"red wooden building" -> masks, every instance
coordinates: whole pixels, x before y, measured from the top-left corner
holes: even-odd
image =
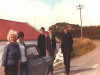
[[[9,31],[10,30],[23,31],[25,35],[25,38],[23,39],[28,40],[37,40],[39,33],[39,31],[34,28],[27,23],[20,22],[12,21],[8,20],[0,19],[0,40],[7,40],[7,35]]]

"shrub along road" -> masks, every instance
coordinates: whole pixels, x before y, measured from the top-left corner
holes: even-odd
[[[100,75],[100,41],[95,41],[94,43],[96,46],[96,48],[92,51],[76,59],[73,59],[71,62],[71,70],[70,75]],[[63,64],[59,66],[54,69],[54,75],[66,75],[63,73],[65,72],[64,65],[64,64]]]

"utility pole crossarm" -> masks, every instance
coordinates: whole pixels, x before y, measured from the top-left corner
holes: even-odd
[[[84,5],[82,5],[78,4],[80,5],[76,7],[84,7]]]

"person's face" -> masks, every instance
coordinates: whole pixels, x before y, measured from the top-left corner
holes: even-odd
[[[22,43],[24,39],[24,37],[19,37],[19,42]]]
[[[49,30],[49,34],[52,34],[52,30]]]
[[[40,33],[43,35],[44,34],[44,30],[40,30]]]
[[[65,34],[66,33],[68,32],[68,28],[66,27],[64,30]]]
[[[16,36],[13,34],[12,33],[9,37],[9,42],[14,44],[16,41]]]

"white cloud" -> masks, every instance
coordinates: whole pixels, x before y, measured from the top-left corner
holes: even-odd
[[[80,24],[80,18],[79,11],[76,6],[80,3],[83,5],[84,5],[84,9],[82,9],[82,13],[83,25],[96,24],[100,24],[99,22],[100,18],[100,14],[99,16],[100,11],[96,8],[99,8],[100,6],[99,4],[100,2],[99,0],[89,0],[85,1],[87,0],[71,1],[64,0],[60,3],[57,3],[54,8],[51,8],[50,5],[48,5],[38,0],[31,1],[27,0],[1,0],[0,3],[0,17],[4,19],[12,20],[16,21],[27,22],[33,26],[34,26],[38,29],[42,26],[44,26],[47,30],[48,28],[48,27],[58,22],[66,22],[76,24]]]
[[[100,0],[91,0],[93,1],[89,0],[80,0],[80,2],[83,6],[84,4],[84,9],[82,9],[82,10],[83,24],[86,25],[92,24],[93,25],[100,25],[99,19],[100,21],[100,15],[99,14],[100,12],[98,8],[100,7]]]

